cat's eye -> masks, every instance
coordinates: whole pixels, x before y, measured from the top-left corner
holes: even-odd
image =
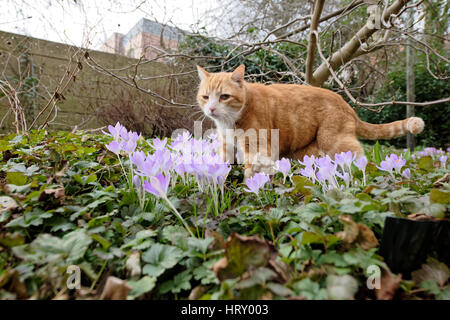
[[[231,97],[230,96],[229,94],[223,94],[221,95],[220,96],[220,100],[227,100]]]
[[[204,95],[201,97],[205,100],[208,100],[209,96],[205,95]]]

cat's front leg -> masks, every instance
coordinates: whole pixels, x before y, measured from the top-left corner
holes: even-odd
[[[252,177],[254,173],[253,169],[251,164],[247,165],[247,163],[244,168],[245,168],[244,171],[244,182],[248,179]]]
[[[221,159],[225,162],[227,162],[231,164],[234,163],[234,146],[232,145],[226,145],[228,144],[224,141],[226,140],[221,140],[221,145],[218,151],[219,156],[221,156]]]

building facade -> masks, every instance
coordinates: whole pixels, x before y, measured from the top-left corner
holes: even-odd
[[[184,39],[186,32],[180,29],[170,26],[164,25],[148,19],[142,18],[127,34],[115,33],[112,34],[101,47],[100,50],[105,52],[122,55],[132,58],[138,59],[142,57],[146,59],[154,59],[165,50],[173,50],[178,48],[178,43]]]

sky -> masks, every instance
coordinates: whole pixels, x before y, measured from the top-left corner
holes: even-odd
[[[215,27],[215,21],[206,19],[207,13],[215,10],[219,5],[218,0],[0,0],[0,30],[10,32],[22,34],[43,39],[96,49],[114,32],[126,33],[143,17],[178,27],[188,31],[195,31],[204,26],[208,31],[213,31]]]

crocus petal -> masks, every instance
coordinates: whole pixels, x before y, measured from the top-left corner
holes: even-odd
[[[121,148],[120,144],[116,141],[112,141],[107,145],[106,146],[107,149],[112,152],[116,154],[119,154],[121,150]]]

